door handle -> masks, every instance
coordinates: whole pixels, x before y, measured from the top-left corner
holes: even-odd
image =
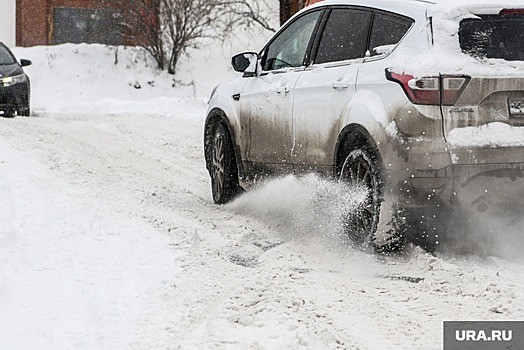
[[[344,79],[345,78],[340,77],[332,83],[332,87],[335,89],[344,89],[349,87],[349,81]]]
[[[283,85],[278,87],[277,86],[276,91],[278,93],[288,93],[290,90],[289,85]]]

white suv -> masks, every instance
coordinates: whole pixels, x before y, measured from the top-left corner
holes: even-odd
[[[247,52],[233,57],[233,67],[244,74],[233,81],[219,85],[212,93],[204,133],[205,159],[211,177],[213,197],[216,203],[225,203],[262,176],[314,172],[367,186],[369,193],[356,218],[347,221],[347,232],[356,241],[390,248],[396,246],[406,232],[417,233],[410,239],[432,241],[436,234],[428,219],[459,208],[472,210],[477,213],[503,213],[522,207],[524,195],[524,61],[524,7],[523,1],[351,0],[327,0],[308,7],[294,16],[273,36],[259,53]]]

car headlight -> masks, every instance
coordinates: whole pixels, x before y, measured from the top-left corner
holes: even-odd
[[[9,86],[24,82],[27,80],[25,73],[20,75],[8,77],[0,78],[0,84],[4,86]]]

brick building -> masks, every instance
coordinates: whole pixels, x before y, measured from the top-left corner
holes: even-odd
[[[67,43],[100,43],[112,45],[127,44],[119,18],[118,12],[102,4],[102,0],[16,0],[16,46],[24,46],[45,45]]]

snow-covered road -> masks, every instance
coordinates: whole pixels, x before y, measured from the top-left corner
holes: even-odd
[[[406,257],[372,256],[349,247],[331,225],[329,199],[338,195],[336,185],[314,177],[279,179],[243,196],[230,206],[213,205],[202,153],[202,128],[206,106],[198,100],[171,100],[172,113],[43,113],[31,118],[0,119],[0,349],[442,349],[442,320],[524,320],[524,283],[522,259],[511,260],[440,254],[434,257],[416,248]]]

